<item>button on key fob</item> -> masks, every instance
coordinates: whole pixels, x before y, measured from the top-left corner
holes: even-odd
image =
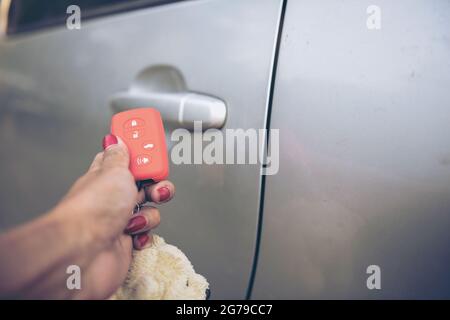
[[[111,133],[121,138],[128,148],[130,156],[130,164],[129,168],[135,178],[136,181],[143,181],[147,180],[160,181],[166,179],[169,173],[168,157],[163,124],[160,113],[156,109],[150,108],[137,108],[118,113],[112,117],[111,128]]]

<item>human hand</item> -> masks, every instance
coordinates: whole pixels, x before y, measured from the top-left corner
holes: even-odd
[[[72,228],[76,228],[82,243],[88,246],[88,250],[84,249],[79,257],[82,261],[82,288],[77,297],[101,299],[109,297],[123,282],[127,273],[131,260],[132,245],[139,250],[151,244],[152,239],[149,231],[158,226],[160,222],[159,210],[155,207],[145,206],[140,208],[139,213],[132,215],[133,210],[137,204],[141,205],[148,201],[158,204],[169,201],[173,197],[175,190],[174,185],[168,181],[162,181],[146,187],[138,191],[133,177],[128,168],[129,162],[128,151],[124,143],[112,135],[107,135],[104,139],[104,152],[97,154],[89,169],[82,177],[77,180],[68,193],[51,213],[66,221]]]

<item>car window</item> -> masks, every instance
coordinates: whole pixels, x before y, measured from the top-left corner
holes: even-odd
[[[31,31],[51,26],[64,25],[67,17],[67,8],[71,5],[76,5],[80,7],[82,19],[92,18],[125,11],[134,10],[146,7],[154,6],[187,0],[60,0],[56,1],[52,0],[0,0],[0,2],[6,2],[9,4],[7,9],[3,4],[2,10],[7,10],[8,22],[6,28],[6,34],[9,35]]]

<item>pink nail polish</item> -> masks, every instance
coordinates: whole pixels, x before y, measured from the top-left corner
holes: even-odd
[[[139,247],[140,248],[144,247],[147,243],[149,239],[149,236],[146,234],[143,234],[136,236],[136,241]]]
[[[128,223],[125,229],[125,232],[132,233],[130,232],[135,232],[139,230],[144,228],[147,224],[147,221],[145,217],[143,216],[136,216],[132,218],[131,218]]]
[[[167,200],[170,196],[170,190],[166,187],[162,187],[157,190],[159,194],[159,202],[161,202]]]
[[[116,136],[111,134],[107,134],[103,139],[102,145],[104,150],[108,147],[110,146],[118,143],[118,140]]]

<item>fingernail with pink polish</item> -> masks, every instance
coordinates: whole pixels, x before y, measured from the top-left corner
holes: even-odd
[[[149,236],[146,234],[143,234],[136,236],[136,241],[139,248],[140,248],[144,247],[147,243],[149,239]]]
[[[167,200],[170,196],[170,190],[166,187],[162,187],[157,190],[159,195],[159,202],[161,202]]]
[[[129,220],[128,224],[125,229],[125,232],[129,233],[138,231],[139,230],[144,228],[147,224],[146,218],[143,216],[135,216]]]
[[[104,150],[109,147],[109,146],[114,145],[118,143],[118,140],[116,136],[111,134],[107,134],[103,139],[102,145]]]

